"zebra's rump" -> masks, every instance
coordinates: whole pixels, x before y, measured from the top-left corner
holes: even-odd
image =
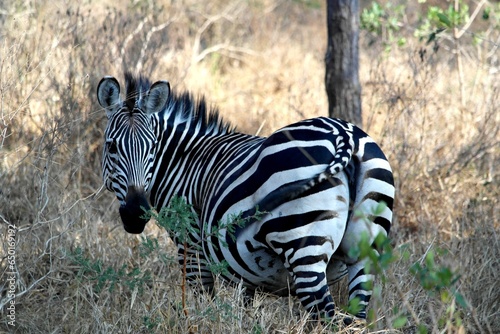
[[[243,226],[236,226],[234,233],[225,234],[226,247],[220,247],[217,253],[220,259],[225,259],[230,265],[230,271],[233,276],[243,278],[246,285],[251,288],[261,286],[265,291],[279,295],[286,295],[294,292],[294,281],[290,273],[294,270],[293,266],[299,258],[309,257],[309,263],[329,263],[328,281],[336,281],[345,275],[346,266],[330,260],[340,245],[345,231],[349,210],[348,187],[346,173],[339,173],[334,184],[326,182],[294,199],[281,204],[272,210],[261,214],[258,219],[250,222]],[[228,217],[238,210],[226,213]]]

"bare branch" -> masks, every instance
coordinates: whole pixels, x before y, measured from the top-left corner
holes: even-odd
[[[148,33],[147,32],[146,39],[141,50],[140,56],[138,61],[136,65],[136,70],[138,74],[142,69],[143,67],[143,60],[148,47],[149,42],[153,34],[162,30],[169,26],[174,20],[175,19],[170,19],[170,20],[163,24],[153,27]]]
[[[117,59],[117,63],[121,66],[123,63],[123,59],[126,52],[126,50],[127,46],[133,38],[143,30],[145,24],[149,21],[149,17],[145,17],[138,25],[136,29],[125,38],[120,51],[120,55]]]

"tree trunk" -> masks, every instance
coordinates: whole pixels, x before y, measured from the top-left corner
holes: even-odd
[[[325,83],[329,104],[329,116],[334,117],[341,118],[357,125],[362,125],[361,108],[361,87],[359,81],[359,57],[358,50],[359,28],[359,4],[358,0],[327,0],[327,18],[328,44],[325,59]]]

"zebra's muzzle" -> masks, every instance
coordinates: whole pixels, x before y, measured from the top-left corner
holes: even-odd
[[[147,199],[144,191],[139,190],[135,187],[128,187],[127,195],[125,199],[125,204],[121,205],[119,209],[120,215],[126,232],[134,234],[138,234],[143,232],[145,225],[150,220],[144,217],[151,207]]]

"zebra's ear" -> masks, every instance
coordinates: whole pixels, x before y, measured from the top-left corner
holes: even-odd
[[[169,82],[165,81],[158,81],[152,85],[148,92],[143,98],[141,103],[144,110],[147,114],[157,113],[163,110],[167,102],[168,98],[170,94],[170,87]]]
[[[97,89],[97,96],[99,104],[109,112],[113,111],[113,107],[119,105],[121,101],[119,96],[120,92],[120,87],[118,82],[115,78],[110,76],[105,76],[100,82]]]

